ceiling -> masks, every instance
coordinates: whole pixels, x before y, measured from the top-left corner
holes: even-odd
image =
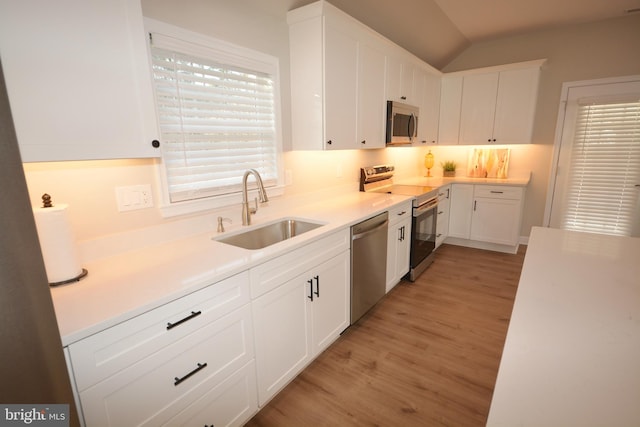
[[[479,41],[568,25],[593,22],[623,16],[631,9],[640,9],[640,0],[392,0],[328,0],[328,1],[437,68],[442,68],[470,44]],[[315,0],[282,0],[288,3],[287,7],[291,9],[310,3]]]

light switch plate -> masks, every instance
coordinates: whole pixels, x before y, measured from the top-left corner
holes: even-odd
[[[142,209],[153,207],[153,198],[150,184],[144,184],[142,185],[127,186],[121,187],[116,187],[115,189],[118,211],[121,212]]]

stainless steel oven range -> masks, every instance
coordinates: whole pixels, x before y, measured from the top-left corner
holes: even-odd
[[[394,165],[380,165],[361,168],[360,191],[369,192],[380,192],[413,196],[411,244],[410,269],[405,278],[413,282],[433,261],[435,250],[436,229],[438,196],[437,187],[397,184],[393,184]]]

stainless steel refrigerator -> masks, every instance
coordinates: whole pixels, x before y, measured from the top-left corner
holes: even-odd
[[[0,227],[0,328],[0,404],[70,404],[70,425],[75,427],[79,424],[51,296],[34,220],[10,109],[5,82],[0,63]]]

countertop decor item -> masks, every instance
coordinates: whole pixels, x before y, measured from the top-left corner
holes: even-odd
[[[431,177],[431,173],[430,171],[434,164],[434,157],[430,150],[429,150],[424,159],[424,164],[427,169],[427,173],[426,177]]]
[[[467,176],[478,178],[495,178],[506,179],[508,176],[508,170],[510,153],[510,149],[472,149],[469,153],[468,167]]]
[[[442,163],[441,164],[443,168],[443,176],[446,177],[454,177],[457,164],[453,161],[446,161]]]

